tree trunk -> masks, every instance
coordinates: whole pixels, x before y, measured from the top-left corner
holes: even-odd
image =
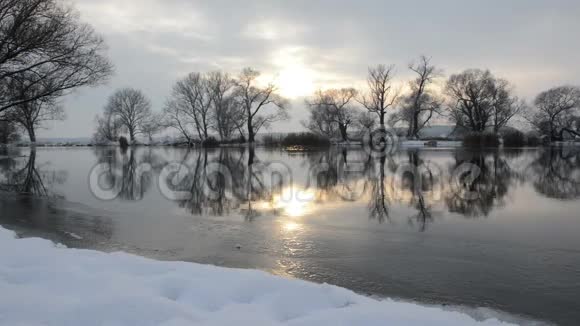
[[[556,141],[556,137],[554,127],[554,121],[555,117],[551,117],[550,120],[550,140],[551,142]]]
[[[413,118],[412,116],[413,122],[413,127],[411,137],[415,139],[418,139],[418,135],[419,129],[418,131],[419,117],[419,111],[418,113],[417,111],[413,113]]]
[[[135,139],[135,132],[134,128],[129,128],[130,138],[130,143],[133,144]]]
[[[204,136],[204,140],[207,140],[209,136],[208,133],[208,128],[206,123],[204,121],[204,131],[203,129]]]
[[[343,124],[339,124],[339,128],[341,135],[343,141],[348,141],[347,126]]]
[[[255,139],[254,131],[251,119],[248,119],[247,125],[248,133],[248,142],[250,143],[254,143]]]
[[[413,139],[417,139],[418,137],[418,113],[413,113],[410,120],[409,121],[409,125],[407,135],[408,138]]]
[[[385,123],[384,121],[385,119],[385,112],[380,112],[380,116],[379,114],[380,120],[380,126],[383,127],[384,127]]]
[[[36,137],[34,127],[28,127],[26,128],[28,133],[29,137],[31,143],[35,143],[36,141]]]
[[[342,150],[342,154],[343,160],[346,165],[347,161],[348,163],[347,156],[348,153],[346,148],[343,148]]]
[[[247,164],[249,168],[254,164],[255,155],[255,151],[254,147],[250,145],[249,148],[249,154]],[[251,177],[251,174],[250,175]]]

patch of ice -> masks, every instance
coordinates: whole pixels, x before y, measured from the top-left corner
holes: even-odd
[[[72,232],[64,232],[68,235],[73,238],[77,240],[82,240],[83,238],[83,237],[76,234]]]
[[[163,262],[124,253],[103,253],[98,251],[62,248],[55,246],[51,241],[36,238],[16,239],[14,233],[0,227],[0,247],[10,250],[0,250],[0,325],[100,325],[154,325],[173,326],[196,325],[442,325],[509,325],[494,318],[478,321],[463,313],[390,300],[379,300],[359,295],[345,289],[325,284],[317,284],[275,276],[260,271],[232,269],[182,262]]]

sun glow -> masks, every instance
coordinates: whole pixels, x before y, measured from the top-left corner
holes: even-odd
[[[314,91],[314,76],[313,72],[299,65],[292,65],[284,68],[279,74],[277,78],[276,83],[279,88],[281,95],[290,98],[302,97],[311,95]]]
[[[306,190],[299,190],[288,188],[283,191],[280,195],[275,196],[272,200],[272,207],[277,210],[283,215],[292,217],[296,217],[303,216],[310,211],[314,197],[314,192]]]

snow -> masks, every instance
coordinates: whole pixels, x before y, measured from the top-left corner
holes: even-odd
[[[379,300],[359,295],[345,289],[325,284],[317,284],[275,276],[260,271],[232,269],[191,263],[157,261],[124,253],[106,253],[90,250],[72,249],[38,238],[16,239],[14,233],[0,227],[0,325],[110,326],[131,325],[145,326],[150,325],[176,326],[193,325],[446,325],[509,325],[494,319],[479,322],[462,313],[390,300]]]

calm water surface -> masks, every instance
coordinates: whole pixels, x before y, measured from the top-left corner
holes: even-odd
[[[297,152],[240,149],[234,148],[209,151],[168,148],[136,148],[124,153],[115,148],[39,148],[35,150],[16,149],[0,153],[0,224],[25,236],[42,236],[75,247],[127,251],[159,259],[192,261],[234,267],[263,269],[277,274],[339,285],[366,294],[394,297],[427,303],[486,307],[564,325],[576,325],[580,315],[580,149],[568,148],[468,151],[460,149],[403,149],[389,157],[373,157],[358,149]],[[101,170],[98,185],[117,195],[113,200],[98,199],[89,187],[89,174],[98,163]],[[170,163],[182,167],[181,173],[167,170]],[[167,198],[167,190],[180,197]]]

